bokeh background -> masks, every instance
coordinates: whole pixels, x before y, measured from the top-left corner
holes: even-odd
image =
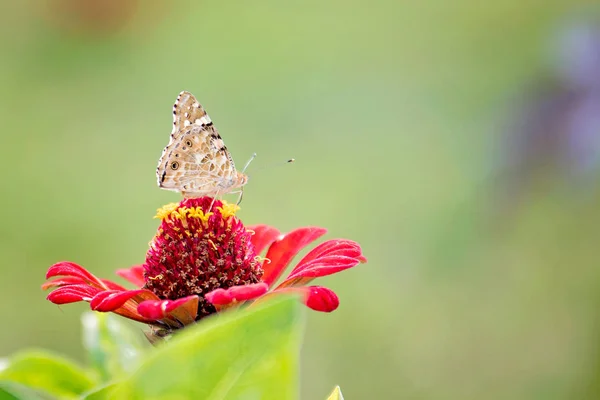
[[[195,93],[216,123],[239,166],[257,151],[239,216],[247,223],[270,223],[285,231],[304,224],[328,227],[330,237],[345,237],[360,241],[370,262],[320,282],[337,290],[342,306],[332,314],[309,313],[302,358],[302,399],[321,399],[338,383],[348,399],[398,398],[413,399],[544,399],[599,398],[600,234],[598,167],[600,157],[600,9],[591,1],[368,1],[253,1],[31,0],[0,5],[0,141],[3,164],[0,232],[2,319],[0,354],[8,355],[24,347],[44,347],[84,362],[79,318],[86,305],[53,306],[39,288],[48,265],[70,259],[107,278],[115,269],[141,263],[158,223],[152,217],[158,207],[179,197],[156,187],[154,170],[171,128],[171,105],[181,89]],[[296,164],[280,165],[292,156]]]

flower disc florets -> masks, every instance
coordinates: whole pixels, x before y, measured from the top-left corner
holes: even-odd
[[[218,288],[226,289],[233,286],[253,284],[261,281],[263,271],[251,241],[252,231],[247,230],[235,214],[237,206],[207,197],[186,199],[179,203],[172,203],[160,209],[157,215],[162,221],[157,234],[151,242],[144,266],[145,288],[153,292],[161,299],[176,299],[198,294],[200,300],[196,320],[217,311],[215,307],[204,299],[204,295]]]

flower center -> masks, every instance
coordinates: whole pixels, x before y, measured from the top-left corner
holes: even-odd
[[[257,260],[255,251],[250,239],[252,234],[234,214],[240,207],[208,197],[184,199],[182,202],[169,204],[158,210],[157,217],[162,221],[157,233],[150,244],[146,257],[144,277],[146,281],[145,287],[161,298],[172,300],[191,295],[200,295],[197,320],[216,311],[215,307],[204,299],[203,295],[217,288],[227,289],[232,286],[258,283],[263,274],[262,266]]]

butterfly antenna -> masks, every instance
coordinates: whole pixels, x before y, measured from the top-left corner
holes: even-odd
[[[254,171],[258,171],[277,166],[282,166],[282,165],[295,162],[295,158],[291,158],[282,163],[283,162],[277,162],[269,165],[263,166],[262,166]]]
[[[237,205],[239,205],[241,202],[243,198],[244,188],[244,186],[242,186],[239,193],[240,193],[238,200],[236,204]],[[253,155],[247,163],[242,171],[243,174],[247,168],[252,161],[256,156],[256,153],[253,154]],[[287,160],[286,163],[291,163],[295,161],[296,160],[292,158],[292,159]],[[264,167],[259,169],[264,169]]]
[[[246,170],[252,161],[256,158],[257,154],[258,153],[253,153],[253,154],[249,160],[247,162],[244,167],[242,171],[242,173],[245,173]]]

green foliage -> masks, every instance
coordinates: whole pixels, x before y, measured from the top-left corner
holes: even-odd
[[[68,360],[44,351],[28,351],[17,354],[9,359],[7,367],[0,372],[0,381],[11,381],[7,386],[3,386],[5,391],[14,395],[20,394],[19,398],[30,398],[24,395],[19,386],[11,384],[17,383],[32,389],[48,393],[62,399],[73,399],[78,397],[86,391],[91,389],[96,383],[92,377],[85,370]],[[41,398],[45,398],[40,394]]]
[[[83,397],[84,400],[105,400],[109,399],[114,398],[113,394],[114,394],[115,389],[118,385],[118,383],[110,384],[98,387],[91,391],[86,393]]]
[[[336,386],[335,388],[327,399],[328,400],[344,400],[341,390],[339,386]]]
[[[17,400],[21,399],[36,400],[49,400],[56,398],[44,392],[36,390],[26,386],[13,382],[6,381],[2,381],[0,384],[0,400]]]
[[[198,326],[188,329],[163,346],[147,360],[131,378],[121,384],[115,392],[115,398],[142,399],[192,398],[197,399],[295,399],[298,392],[298,375],[301,320],[298,301],[294,298],[283,298],[251,310],[211,318]]]
[[[143,348],[140,333],[130,329],[122,319],[114,315],[94,312],[87,312],[82,317],[84,332],[83,341],[93,368],[98,374],[103,382],[106,382],[130,372],[138,365],[138,361],[143,352]]]
[[[83,319],[86,347],[90,353],[93,369],[100,375],[103,382],[113,381],[94,388],[96,382],[85,372],[68,361],[42,352],[25,353],[12,358],[7,367],[1,374],[0,399],[53,399],[48,394],[64,399],[82,398],[88,400],[119,399],[210,399],[235,399],[252,398],[285,400],[296,398],[298,393],[299,355],[302,321],[299,303],[296,298],[284,297],[248,310],[220,314],[188,328],[160,346],[143,360],[140,342],[134,339],[135,330],[131,330],[111,316],[86,314]]]

